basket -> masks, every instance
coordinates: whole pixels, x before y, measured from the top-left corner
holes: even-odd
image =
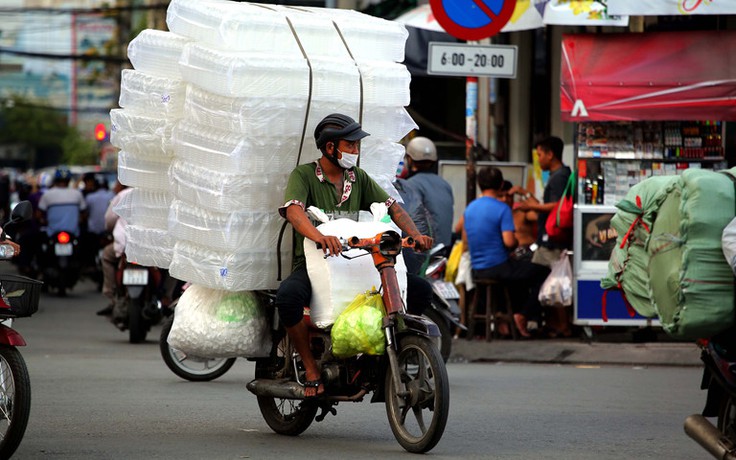
[[[2,274],[0,277],[0,294],[2,298],[0,301],[0,318],[7,318],[28,317],[35,313],[38,309],[42,282],[23,276],[7,274]],[[10,305],[9,309],[6,305]]]

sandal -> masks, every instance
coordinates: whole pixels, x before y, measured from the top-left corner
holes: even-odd
[[[304,396],[305,399],[314,399],[320,397],[324,394],[324,388],[322,383],[320,379],[305,381],[303,385],[304,388],[315,388],[316,390],[315,394],[311,396]],[[321,385],[323,388],[322,392],[318,392]]]

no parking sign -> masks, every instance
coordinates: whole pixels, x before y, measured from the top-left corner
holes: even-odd
[[[514,12],[516,0],[430,0],[431,9],[437,21],[450,35],[463,40],[479,40],[490,37],[498,33],[509,20]]]

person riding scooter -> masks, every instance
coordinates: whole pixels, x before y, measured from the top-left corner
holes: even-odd
[[[314,134],[317,147],[322,153],[322,157],[312,163],[298,166],[290,175],[285,195],[285,203],[279,210],[280,214],[287,219],[297,233],[292,274],[281,283],[275,300],[279,315],[296,350],[302,359],[306,371],[305,396],[314,397],[324,392],[324,386],[320,379],[320,372],[310,349],[308,328],[303,318],[303,307],[310,304],[311,286],[306,266],[303,248],[304,237],[321,245],[326,255],[338,256],[342,250],[342,245],[337,237],[324,235],[312,224],[306,213],[308,207],[315,206],[326,212],[340,211],[349,212],[368,210],[372,202],[385,202],[390,217],[403,232],[414,239],[418,250],[427,250],[433,246],[432,238],[420,234],[409,215],[364,171],[356,166],[360,149],[360,140],[368,136],[359,123],[347,115],[336,113],[327,116],[317,124]],[[410,313],[421,314],[419,310],[432,301],[432,287],[418,276],[407,274],[407,304]]]

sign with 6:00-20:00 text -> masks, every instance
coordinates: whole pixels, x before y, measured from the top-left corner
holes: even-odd
[[[427,73],[431,75],[462,76],[482,76],[515,79],[517,67],[517,47],[512,45],[481,45],[457,44],[442,42],[430,42],[428,46],[428,64]]]

